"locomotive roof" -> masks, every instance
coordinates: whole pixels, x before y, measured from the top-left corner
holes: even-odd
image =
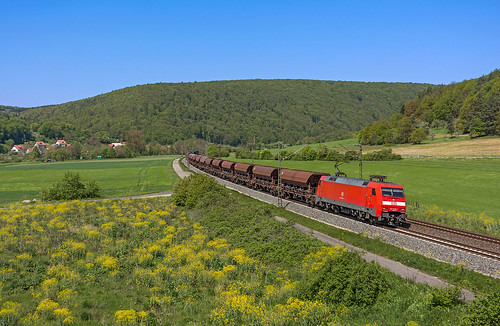
[[[353,178],[347,177],[329,176],[325,178],[325,181],[334,182],[342,184],[346,184],[351,185],[365,187],[371,182],[388,185],[395,185],[395,183],[387,182],[380,182],[372,181],[364,179]]]

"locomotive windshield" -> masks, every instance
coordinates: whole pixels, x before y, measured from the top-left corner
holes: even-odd
[[[396,197],[400,197],[404,198],[404,193],[402,189],[392,188],[386,188],[382,187],[382,195],[385,196]]]

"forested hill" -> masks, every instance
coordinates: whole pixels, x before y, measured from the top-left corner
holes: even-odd
[[[465,133],[469,133],[471,137],[487,135],[500,135],[500,70],[496,70],[483,77],[445,85],[431,86],[417,96],[404,104],[401,111],[396,113],[388,120],[382,120],[371,123],[358,134],[359,141],[365,144],[376,144],[405,143],[409,142],[418,143],[426,139],[430,128],[446,128],[449,135]]]
[[[489,135],[500,134],[500,70],[496,70],[482,77],[448,85],[443,85],[431,88],[420,94],[416,99],[408,101],[404,106],[404,115],[416,120],[426,122],[430,124],[442,122],[446,122],[448,129],[452,132],[467,133],[480,131],[480,133]]]
[[[235,145],[252,140],[266,143],[281,140],[288,142],[300,140],[307,136],[331,139],[359,129],[376,120],[390,117],[406,102],[429,86],[425,84],[405,83],[374,83],[306,80],[242,80],[186,83],[160,83],[130,87],[86,99],[63,104],[26,109],[20,113],[21,117],[33,121],[57,121],[72,124],[96,134],[101,139],[123,139],[126,131],[135,128],[143,130],[147,141],[157,141],[164,144],[194,137]]]

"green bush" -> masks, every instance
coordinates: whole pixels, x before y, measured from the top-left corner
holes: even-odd
[[[207,156],[214,158],[224,157],[228,157],[230,154],[230,152],[227,146],[212,144],[213,145],[209,145],[207,149]]]
[[[264,160],[272,160],[273,158],[273,157],[272,153],[268,150],[264,150],[259,153],[259,159]]]
[[[366,307],[374,304],[379,296],[388,289],[388,282],[378,266],[373,263],[367,263],[360,257],[358,253],[348,251],[337,257],[328,259],[321,268],[313,272],[300,286],[299,292],[306,298],[311,300],[322,299],[328,303],[340,305]]]
[[[459,303],[461,303],[459,299],[461,292],[458,287],[449,286],[444,288],[440,288],[436,287],[432,289],[430,299],[429,305],[432,307],[450,307]]]
[[[220,192],[227,191],[224,187],[220,186],[214,179],[208,176],[199,174],[193,174],[188,177],[182,179],[174,185],[172,198],[175,205],[180,206],[184,206],[188,208],[194,208],[200,200],[210,192]]]
[[[363,160],[366,161],[385,161],[400,160],[402,159],[401,155],[392,153],[392,149],[388,148],[387,149],[383,149],[379,151],[376,151],[369,153],[363,155]]]
[[[75,172],[71,172],[67,171],[60,182],[56,182],[50,187],[42,189],[40,196],[43,201],[62,200],[71,200],[78,199],[97,198],[101,196],[101,188],[95,181],[91,181],[85,185],[81,182],[79,173]]]
[[[416,128],[412,133],[410,137],[411,142],[414,144],[419,144],[424,141],[428,138],[428,136],[424,129],[420,128]]]
[[[500,325],[500,292],[494,292],[484,297],[477,297],[469,307],[469,312],[464,318],[464,323],[467,325],[477,325],[481,326],[492,325]]]
[[[358,160],[359,158],[359,153],[355,151],[349,150],[344,153],[344,160],[347,161],[351,161]]]

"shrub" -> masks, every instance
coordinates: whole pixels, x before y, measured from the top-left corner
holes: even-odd
[[[429,305],[432,307],[450,307],[459,303],[461,303],[459,299],[461,292],[458,287],[449,286],[444,288],[440,288],[436,287],[432,289],[430,299]]]
[[[200,200],[204,196],[211,192],[222,192],[227,190],[218,184],[214,179],[208,176],[199,174],[193,174],[188,177],[182,179],[174,185],[172,198],[175,205],[180,206],[184,206],[188,208],[194,208]]]
[[[71,172],[67,171],[60,182],[54,183],[51,187],[42,189],[40,196],[43,201],[60,200],[68,200],[92,198],[96,198],[100,197],[101,188],[95,181],[91,181],[85,185],[81,182],[79,173],[75,172]]]
[[[358,160],[359,158],[359,153],[355,151],[349,150],[344,153],[344,160],[347,161],[351,161]]]
[[[259,157],[262,160],[272,160],[273,158],[273,157],[272,153],[268,150],[264,150],[260,152]]]
[[[305,298],[312,299],[323,299],[325,302],[337,305],[353,306],[354,305],[362,307],[369,306],[375,303],[378,296],[388,289],[388,282],[378,266],[373,263],[367,263],[360,257],[358,253],[347,251],[336,257],[329,258],[323,263],[321,267],[312,272],[300,286],[300,292]]]
[[[383,149],[379,151],[376,151],[369,153],[363,155],[363,160],[368,161],[385,161],[400,160],[402,159],[401,155],[392,153],[392,149],[388,148],[387,149]]]
[[[230,154],[229,149],[225,146],[213,144],[207,147],[207,155],[213,158],[224,157],[228,157]]]
[[[339,152],[335,150],[331,149],[329,149],[328,153],[325,159],[325,160],[330,161],[342,161],[344,160],[344,156]]]
[[[419,144],[425,140],[426,140],[428,136],[424,129],[420,128],[416,128],[412,133],[410,137],[411,142],[414,144]]]
[[[468,314],[464,318],[465,324],[470,325],[500,325],[500,292],[493,292],[485,297],[477,297],[470,306]]]
[[[299,151],[294,159],[304,161],[312,161],[317,159],[317,152],[312,148],[308,145],[307,145]]]

